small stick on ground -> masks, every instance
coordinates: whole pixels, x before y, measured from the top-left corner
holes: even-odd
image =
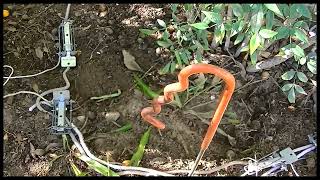
[[[241,99],[242,103],[245,105],[248,112],[251,117],[252,115],[249,108],[245,102],[244,102],[242,98]]]
[[[253,79],[252,78],[252,80],[243,86],[239,88],[234,91],[235,92],[239,91],[239,90],[244,88],[250,85],[258,83],[263,81],[266,79],[257,80],[253,82],[252,83]]]

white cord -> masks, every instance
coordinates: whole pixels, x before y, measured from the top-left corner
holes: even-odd
[[[6,67],[11,69],[10,75],[9,75],[7,79],[3,84],[4,87],[6,84],[10,79],[14,71],[14,70],[11,66],[7,65],[2,66],[5,68]]]
[[[49,71],[53,70],[59,66],[60,62],[60,57],[58,61],[58,62],[53,68],[47,69],[41,72],[35,74],[27,75],[19,76],[15,76],[9,77],[11,76],[5,77],[2,78],[9,79],[14,79],[25,78],[34,77],[45,73]],[[7,66],[9,65],[5,65],[3,66]]]
[[[293,165],[291,163],[290,165],[291,167],[296,176],[299,177],[299,175],[296,171]]]
[[[49,103],[51,102],[49,101],[42,96],[37,93],[29,91],[20,91],[15,93],[5,95],[4,97],[3,95],[3,99],[8,98],[6,97],[14,96],[20,94],[32,94],[38,96],[39,100],[40,98]]]

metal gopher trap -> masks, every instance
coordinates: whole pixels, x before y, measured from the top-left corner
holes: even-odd
[[[76,56],[75,58],[76,52],[76,46],[74,38],[74,32],[71,20],[63,20],[59,27],[58,33],[59,37],[59,57],[61,60],[61,67],[75,67],[76,65]]]

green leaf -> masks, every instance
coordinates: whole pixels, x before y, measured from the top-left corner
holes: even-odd
[[[290,80],[295,76],[296,72],[297,71],[291,70],[286,72],[280,77],[284,80]]]
[[[180,55],[182,60],[184,63],[185,64],[187,64],[188,66],[189,62],[189,59],[188,59],[186,51],[187,51],[189,50],[186,50],[182,51]]]
[[[258,12],[253,15],[250,21],[251,30],[252,32],[256,32],[260,30],[261,27],[263,22],[264,14],[262,10],[262,8],[260,8]]]
[[[142,79],[140,79],[135,73],[134,75],[134,80],[139,90],[145,95],[149,98],[153,99],[154,98],[159,96],[159,94],[158,94],[152,90],[149,86],[142,81]]]
[[[216,26],[214,33],[214,39],[216,43],[222,43],[222,41],[225,35],[225,29],[224,24],[219,25],[221,26]]]
[[[304,57],[305,56],[304,51],[299,45],[296,45],[292,48],[291,49],[294,54],[295,55],[299,57]]]
[[[141,139],[140,140],[139,145],[136,151],[133,155],[130,161],[129,165],[132,166],[139,166],[140,163],[142,159],[144,153],[145,147],[147,144],[149,140],[151,128],[149,128],[143,135]]]
[[[295,19],[301,17],[301,14],[297,12],[297,4],[291,4],[289,8],[289,15],[290,19]]]
[[[291,84],[286,84],[281,88],[283,92],[284,90],[284,92],[287,91],[292,88],[294,84],[289,83]]]
[[[287,4],[279,4],[279,8],[286,18],[287,17],[289,16],[289,10],[290,12],[289,7]]]
[[[150,35],[156,32],[157,30],[141,29],[139,29],[140,32],[146,35]]]
[[[176,50],[174,51],[176,59],[180,67],[182,64],[181,59],[179,53],[180,52]]]
[[[276,4],[264,4],[266,8],[267,8],[272,11],[278,16],[282,18],[284,17],[282,13]]]
[[[191,24],[189,25],[197,29],[203,30],[209,28],[208,24],[204,23],[193,23],[195,24]]]
[[[295,28],[294,29],[294,35],[300,40],[305,43],[308,43],[308,36],[307,38],[305,31],[304,33],[301,29]]]
[[[272,28],[274,21],[274,13],[272,11],[268,11],[266,15],[266,29],[272,29]]]
[[[241,20],[240,20],[238,21],[237,22],[232,24],[231,33],[230,32],[230,37],[232,37],[242,30],[243,27],[241,27],[239,26],[245,23]]]
[[[296,84],[295,83],[294,87],[297,92],[297,93],[302,94],[308,95],[307,94],[302,87]]]
[[[72,170],[75,175],[76,176],[80,176],[78,177],[85,176],[86,176],[87,173],[83,172],[71,161],[70,162],[72,169]]]
[[[88,157],[84,156],[79,156],[79,160],[80,158],[81,160],[86,162],[89,167],[90,168],[94,170],[104,176],[119,176],[118,174],[113,171],[108,167],[105,166],[98,162],[94,160],[88,159]]]
[[[250,55],[250,57],[252,65],[255,65],[257,61],[257,54],[259,54],[255,51],[254,53]]]
[[[170,69],[171,62],[169,62],[169,64],[168,62],[164,68],[160,70],[160,75],[168,73]]]
[[[271,38],[279,33],[268,29],[261,29],[259,32],[260,36],[267,39],[267,38]]]
[[[163,33],[162,38],[164,41],[167,41],[169,37],[169,33],[166,29]]]
[[[304,21],[299,21],[295,23],[294,23],[293,27],[300,28],[302,28],[306,30],[309,30],[309,28],[308,24]]]
[[[234,46],[235,45],[243,41],[244,37],[244,34],[242,33],[240,34],[239,34],[234,42]]]
[[[297,4],[297,12],[299,13],[303,16],[307,18],[310,18],[311,20],[311,14],[307,6],[303,4],[299,4],[298,6]]]
[[[316,74],[317,74],[316,65],[316,61],[315,60],[311,60],[307,62],[307,67],[311,73]]]
[[[245,52],[249,50],[249,46],[245,46],[241,48],[240,52]]]
[[[302,57],[303,58],[300,58],[299,62],[302,66],[303,65],[306,63],[306,57]]]
[[[166,23],[162,20],[161,19],[157,19],[158,24],[163,27],[166,27]]]
[[[125,132],[131,129],[132,129],[132,123],[128,122],[130,123],[128,123],[121,127],[113,131],[114,132]]]
[[[177,9],[178,4],[172,4],[171,7],[172,12],[175,13]]]
[[[196,52],[196,60],[199,62],[203,61],[202,60],[202,55],[200,51],[198,49]]]
[[[241,5],[239,4],[233,4],[231,5],[233,13],[233,14],[238,17],[242,17],[244,12],[243,13],[243,9]]]
[[[171,44],[169,40],[169,42],[167,41],[157,41],[157,44],[162,47],[167,48],[171,46],[172,44],[172,42]]]
[[[289,28],[283,26],[283,27],[278,28],[277,30],[278,34],[276,36],[276,40],[279,40],[283,38],[288,38],[289,36]]]
[[[205,14],[206,18],[212,22],[217,24],[221,24],[223,20],[221,14],[215,12],[205,11],[200,11]]]
[[[294,87],[293,89],[292,87],[288,93],[288,101],[291,103],[295,103],[295,94]]]
[[[299,80],[303,82],[307,82],[308,80],[307,76],[302,72],[297,72],[297,76]]]
[[[176,63],[173,61],[172,63],[171,61],[170,72],[173,73],[175,71],[176,67]]]
[[[251,38],[249,43],[250,55],[252,55],[259,46],[261,41],[261,39],[259,35],[257,34],[259,33],[255,33]]]

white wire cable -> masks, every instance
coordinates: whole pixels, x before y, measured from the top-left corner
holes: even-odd
[[[47,102],[50,103],[50,101],[49,101],[42,96],[37,93],[30,91],[19,91],[19,92],[8,94],[4,96],[3,95],[3,99],[8,98],[6,97],[14,96],[20,94],[32,94],[38,96],[39,99],[42,99]]]
[[[4,87],[6,84],[10,79],[14,71],[14,70],[11,66],[7,65],[2,66],[5,68],[10,68],[11,70],[10,74],[7,79],[3,84]]]
[[[47,69],[41,72],[35,74],[19,76],[15,76],[9,77],[11,76],[5,77],[2,78],[8,79],[12,79],[27,78],[34,77],[45,73],[53,70],[59,66],[60,62],[60,57],[58,61],[58,62],[53,68]],[[7,66],[9,65],[5,65],[3,66]]]
[[[291,167],[296,176],[299,177],[299,175],[292,164],[290,164]]]

